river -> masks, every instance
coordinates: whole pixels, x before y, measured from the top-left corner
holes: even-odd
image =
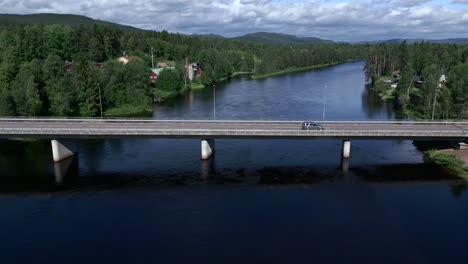
[[[360,140],[352,141],[349,170],[343,172],[340,158],[341,142],[337,140],[216,140],[216,158],[209,162],[200,161],[200,141],[188,139],[114,139],[110,140],[75,140],[79,154],[73,161],[68,175],[57,177],[52,159],[49,142],[0,141],[0,258],[3,263],[99,263],[158,262],[163,263],[186,262],[239,262],[300,263],[317,261],[330,263],[359,262],[391,263],[415,261],[428,263],[463,262],[468,256],[468,204],[467,183],[423,163],[422,155],[411,141],[392,140],[384,141]],[[228,119],[321,120],[325,114],[326,120],[391,120],[396,118],[391,106],[382,102],[365,87],[364,62],[356,62],[260,80],[238,78],[217,85],[214,100],[212,88],[192,92],[173,101],[155,107],[154,119]]]

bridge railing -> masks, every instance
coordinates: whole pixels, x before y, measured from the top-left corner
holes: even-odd
[[[179,135],[192,136],[204,135],[227,136],[253,136],[257,135],[262,136],[311,136],[324,137],[328,136],[345,137],[416,137],[467,137],[468,133],[461,130],[431,130],[427,131],[423,130],[378,129],[356,130],[345,129],[345,130],[330,129],[324,130],[303,130],[299,129],[281,130],[247,129],[184,129],[182,128],[174,129],[136,128],[81,128],[77,127],[73,128],[59,127],[38,128],[36,127],[31,128],[19,127],[0,127],[0,134],[9,135],[104,135],[164,135],[175,136]]]
[[[211,119],[164,119],[142,118],[89,118],[67,117],[58,117],[60,118],[52,117],[0,117],[0,122],[100,122],[107,123],[105,122],[114,123],[159,123],[163,122],[168,123],[288,123],[299,124],[303,122],[315,122],[319,124],[395,124],[412,125],[410,124],[419,125],[432,125],[430,124],[438,125],[445,124],[449,125],[453,124],[458,125],[468,125],[468,120],[390,120],[283,120],[261,119],[252,120],[220,119],[213,120]]]

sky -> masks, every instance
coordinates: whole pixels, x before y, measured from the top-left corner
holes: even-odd
[[[468,37],[468,0],[352,0],[348,1],[324,0],[61,0],[0,0],[0,13],[17,14],[48,13],[77,14],[145,29],[164,30],[186,34],[216,34],[231,37],[257,32],[274,32],[295,35],[303,37],[316,37],[338,41],[348,41],[352,42],[401,38],[428,38],[435,39]]]

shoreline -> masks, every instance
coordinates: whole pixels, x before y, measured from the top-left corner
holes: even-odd
[[[431,163],[439,166],[467,181],[468,181],[468,149],[457,149],[459,150],[451,149],[444,149],[442,150],[431,150],[424,152],[424,161],[427,163]]]
[[[250,77],[254,80],[265,79],[270,77],[274,77],[284,75],[291,73],[302,72],[311,70],[324,68],[344,63],[349,63],[347,62],[343,62],[339,63],[338,62],[334,63],[322,64],[317,65],[301,67],[290,68],[283,70],[265,74],[257,75],[254,74]],[[348,61],[351,62],[353,61]]]

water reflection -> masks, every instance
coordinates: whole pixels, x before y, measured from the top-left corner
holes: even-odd
[[[79,168],[78,161],[79,159],[76,155],[75,157],[71,157],[66,159],[59,162],[55,162],[54,164],[54,168],[55,180],[56,184],[60,186],[61,185],[71,183],[74,181],[76,181],[79,176]]]
[[[344,174],[347,174],[349,171],[349,167],[350,159],[348,158],[342,158],[341,161],[341,169]]]
[[[309,185],[330,182],[338,182],[385,183],[424,183],[439,182],[448,184],[455,198],[459,199],[468,188],[466,182],[455,175],[450,174],[436,166],[430,165],[404,164],[375,166],[376,167],[359,167],[343,169],[349,160],[344,159],[340,169],[305,167],[267,167],[255,170],[243,169],[232,170],[226,169],[216,172],[215,159],[200,160],[200,171],[174,174],[154,175],[144,175],[137,172],[121,174],[98,173],[91,176],[79,176],[78,157],[73,157],[58,163],[54,163],[54,172],[49,174],[45,177],[18,177],[14,176],[0,177],[0,192],[6,193],[11,192],[31,191],[38,192],[59,191],[87,191],[99,189],[108,190],[125,188],[170,188],[178,186],[194,187],[203,184],[226,184],[271,185]]]
[[[363,112],[366,113],[367,119],[378,119],[382,120],[389,119],[395,119],[395,115],[393,113],[393,104],[385,102],[381,100],[377,92],[366,85],[366,86],[363,90],[361,97],[362,107]]]
[[[460,200],[465,192],[468,190],[468,182],[458,182],[460,183],[455,183],[451,185],[451,191],[455,199]]]
[[[207,180],[215,176],[216,172],[215,163],[215,156],[213,156],[208,159],[204,160],[201,160],[201,176],[203,180]]]

